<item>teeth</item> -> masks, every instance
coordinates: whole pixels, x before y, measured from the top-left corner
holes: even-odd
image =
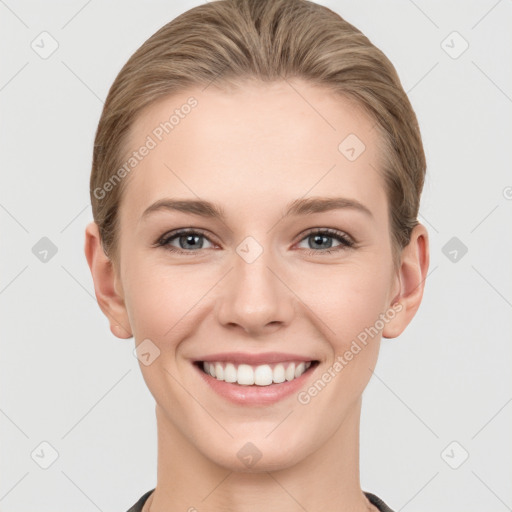
[[[281,383],[285,381],[286,380],[285,373],[285,369],[283,364],[278,364],[274,367],[273,374],[273,382],[276,383]]]
[[[239,364],[237,372],[237,383],[241,385],[251,385],[255,383],[254,376],[254,372],[251,366],[244,364]]]
[[[237,382],[237,370],[235,366],[231,363],[228,363],[225,367],[224,374],[224,378],[225,382],[232,383]]]
[[[302,362],[295,368],[295,378],[296,378],[303,374],[305,370],[305,364],[306,363]]]
[[[278,363],[273,367],[265,364],[253,367],[247,364],[240,364],[236,366],[232,363],[212,362],[214,363],[203,362],[203,368],[204,372],[219,380],[231,383],[236,383],[240,385],[248,385],[267,386],[273,383],[282,383],[285,381],[291,381],[299,377],[311,366],[311,362],[289,363]]]
[[[295,364],[293,363],[289,365],[285,372],[285,377],[287,381],[290,381],[294,379],[295,375]]]
[[[223,367],[220,363],[216,363],[215,366],[215,377],[219,379],[219,380],[223,380],[224,376],[224,372]]]
[[[260,365],[262,366],[257,366],[254,372],[254,384],[261,386],[266,386],[272,384],[273,380],[273,373],[272,368],[268,365]]]

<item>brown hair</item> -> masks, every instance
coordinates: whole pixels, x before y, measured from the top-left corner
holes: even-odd
[[[118,186],[104,187],[122,164],[132,124],[144,108],[173,93],[181,92],[189,86],[207,86],[215,80],[217,86],[236,86],[246,79],[256,79],[266,82],[294,77],[324,87],[353,100],[375,120],[382,147],[380,169],[386,182],[392,240],[394,253],[408,244],[413,227],[418,223],[417,218],[426,169],[426,162],[417,119],[392,63],[364,34],[327,7],[305,0],[218,0],[190,9],[161,28],[133,54],[118,74],[108,93],[96,133],[90,182],[90,193],[94,220],[98,224],[104,252],[113,260],[117,260],[118,212],[126,180],[120,180]]]

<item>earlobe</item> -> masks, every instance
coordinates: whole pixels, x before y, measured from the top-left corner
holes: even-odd
[[[421,224],[417,224],[412,231],[409,244],[402,250],[400,266],[398,270],[399,292],[393,301],[393,305],[399,304],[400,308],[393,307],[400,310],[386,325],[381,333],[384,338],[394,338],[400,335],[413,318],[420,305],[423,295],[424,287],[429,265],[429,256],[428,233],[425,227]]]
[[[85,237],[85,244],[84,251],[90,269],[94,284],[96,299],[101,309],[109,320],[111,332],[117,337],[123,339],[132,338],[132,334],[128,316],[123,296],[116,288],[120,288],[116,282],[115,270],[112,262],[105,253],[102,246],[98,226],[94,221],[86,226]]]

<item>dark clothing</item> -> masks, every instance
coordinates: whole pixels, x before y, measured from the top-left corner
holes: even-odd
[[[381,512],[393,512],[380,498],[375,495],[368,492],[364,492],[365,496],[367,497],[371,504],[375,505]],[[153,489],[144,494],[127,512],[141,512],[145,502],[146,502],[150,495],[154,490]]]

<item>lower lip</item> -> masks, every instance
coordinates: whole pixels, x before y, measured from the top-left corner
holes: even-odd
[[[247,385],[241,385],[218,380],[210,375],[201,370],[197,364],[192,364],[206,384],[215,392],[230,401],[238,405],[267,405],[275,403],[299,391],[305,385],[306,381],[316,368],[317,363],[313,363],[301,376],[290,381],[286,381],[280,384],[274,383],[267,386]]]

